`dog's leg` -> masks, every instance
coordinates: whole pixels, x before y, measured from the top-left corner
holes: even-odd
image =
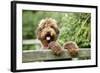
[[[62,48],[59,43],[58,43],[54,41],[52,42],[50,42],[48,46],[56,56],[58,56],[62,54]]]

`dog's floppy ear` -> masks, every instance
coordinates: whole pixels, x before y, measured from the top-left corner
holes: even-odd
[[[36,31],[37,37],[39,39],[41,39],[41,31],[43,27],[43,25],[45,20],[43,19],[39,22],[38,27]]]
[[[52,22],[53,26],[52,26],[55,30],[58,36],[59,33],[59,30],[58,23],[55,19],[52,19]]]
[[[56,30],[57,35],[59,35],[59,28],[54,29]]]
[[[54,26],[55,32],[56,30],[57,35],[59,35],[59,31],[60,33],[59,28],[57,25],[57,22]]]

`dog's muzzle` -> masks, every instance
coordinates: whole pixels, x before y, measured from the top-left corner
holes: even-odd
[[[49,44],[51,41],[53,41],[53,38],[55,37],[51,36],[50,32],[48,32],[45,37],[45,41],[46,39]]]

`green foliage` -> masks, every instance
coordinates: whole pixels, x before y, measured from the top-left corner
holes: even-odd
[[[61,33],[59,39],[60,43],[62,43],[62,44],[66,42],[67,41],[75,41],[79,46],[80,47],[90,47],[91,37],[91,33],[90,26],[91,28],[90,23],[90,21],[91,17],[89,13],[67,13],[62,17],[62,21],[61,19],[62,23],[61,21],[62,25],[60,31]]]
[[[89,13],[83,13],[73,12],[69,12],[63,13],[65,12],[53,12],[39,11],[23,10],[22,17],[23,23],[22,21],[23,25],[23,39],[36,39],[36,35],[35,32],[36,34],[37,25],[38,25],[40,20],[46,18],[51,18],[55,19],[58,23],[58,25],[60,28],[59,27],[60,31],[59,38],[58,37],[58,42],[62,44],[62,46],[65,42],[70,41],[75,41],[79,46],[80,47],[89,47],[87,48],[91,47],[91,43],[90,45],[91,39],[91,20],[90,22],[91,18],[91,14]]]

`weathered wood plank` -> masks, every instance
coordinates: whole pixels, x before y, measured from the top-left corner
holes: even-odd
[[[34,40],[31,39],[29,40],[23,40],[23,42],[21,42],[25,45],[34,44],[41,44],[41,42],[37,39],[32,39]]]
[[[22,62],[25,62],[23,63],[27,62],[31,62],[40,61],[53,60],[62,60],[71,58],[72,57],[68,54],[67,50],[63,50],[63,54],[61,56],[57,56],[53,55],[52,51],[50,50],[45,50],[41,49],[43,50],[35,50],[23,51],[22,54]],[[88,49],[86,48],[84,49],[80,49],[79,54],[77,57],[77,58],[88,59],[91,57],[91,53],[89,47]]]

